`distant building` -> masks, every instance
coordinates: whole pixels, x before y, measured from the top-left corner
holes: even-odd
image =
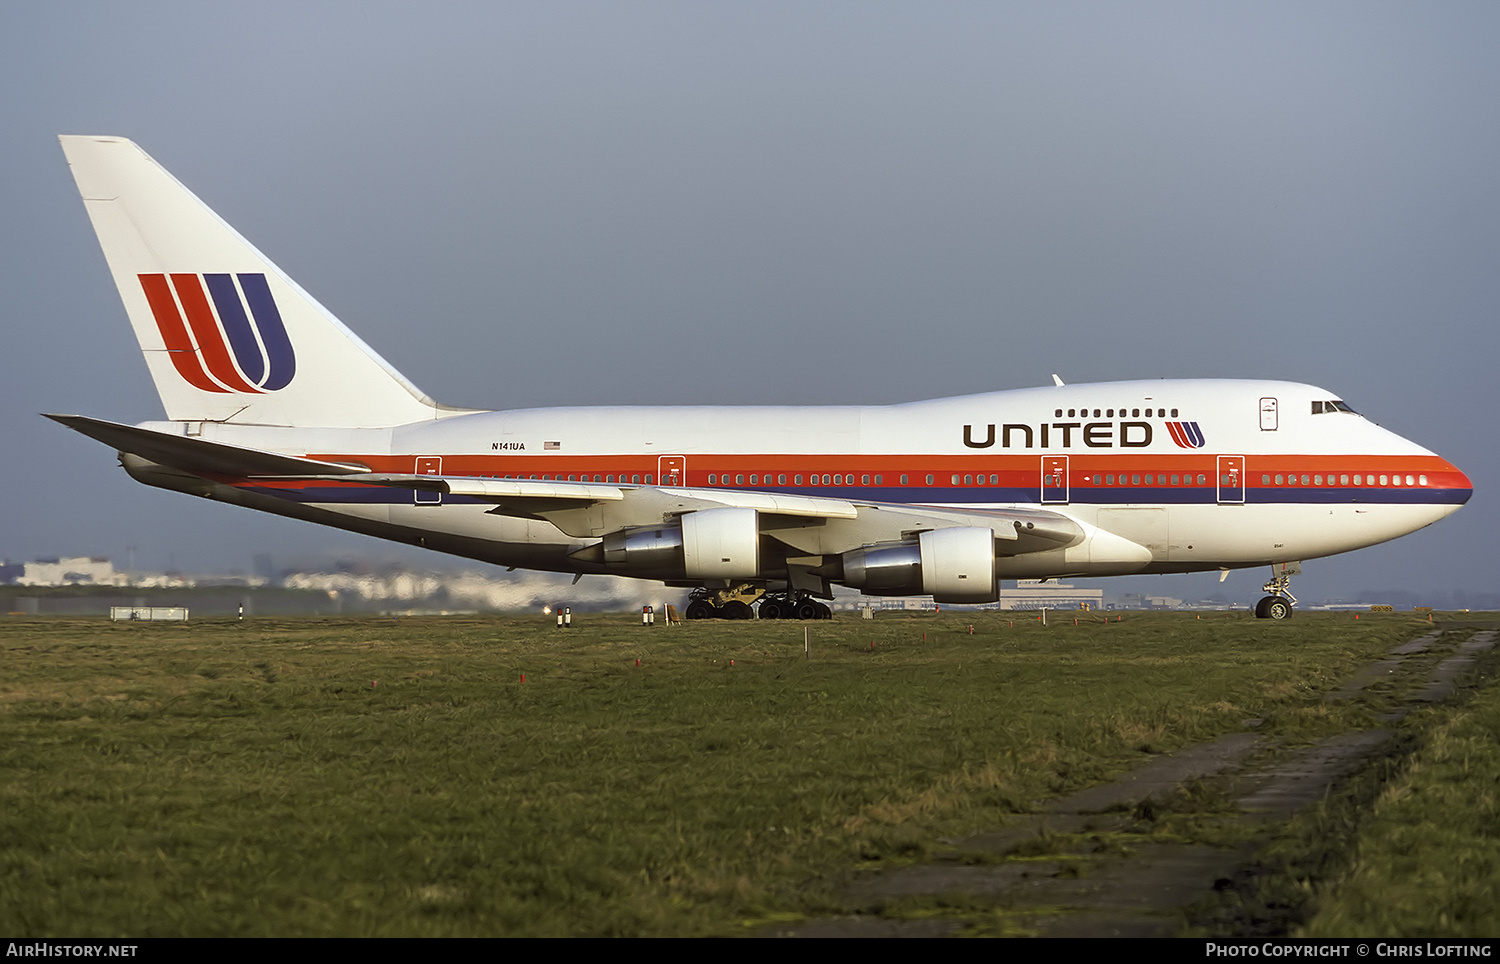
[[[117,571],[108,557],[63,557],[36,560],[25,564],[24,574],[15,580],[16,584],[30,586],[94,585],[101,586],[124,586],[129,584],[128,575]]]
[[[1103,590],[1082,588],[1054,581],[1018,580],[1015,588],[1002,588],[999,606],[1002,610],[1077,609],[1083,608],[1100,609],[1103,603]]]
[[[20,574],[8,581],[16,585],[41,587],[80,586],[150,588],[182,588],[195,586],[195,580],[178,573],[131,573],[117,570],[108,557],[62,557],[41,559],[25,563]]]
[[[931,611],[935,609],[971,609],[975,608],[1008,610],[1077,609],[1085,605],[1093,609],[1102,608],[1104,590],[1079,588],[1069,584],[1031,580],[1020,580],[1015,588],[1002,587],[999,602],[976,606],[969,604],[937,604],[931,596],[901,597],[874,597],[841,595],[832,605],[833,609],[848,610],[871,609],[877,611]]]

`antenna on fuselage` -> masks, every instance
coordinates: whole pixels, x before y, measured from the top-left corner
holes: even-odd
[[[1052,373],[1052,378],[1056,387],[1066,387],[1064,382],[1057,373]]]

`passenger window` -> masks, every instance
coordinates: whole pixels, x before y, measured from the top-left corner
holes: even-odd
[[[926,476],[926,484],[930,486],[934,484],[934,477],[931,473]]]
[[[964,475],[964,485],[972,485],[972,475]]]
[[[803,483],[803,476],[800,474],[794,474],[794,484],[800,487]]]
[[[1112,474],[1106,474],[1105,478],[1107,485],[1115,485],[1115,476]]]
[[[645,477],[645,484],[650,485],[654,484],[653,479],[653,475],[648,473]]]
[[[778,485],[786,485],[786,474],[778,474]]]
[[[909,476],[906,474],[902,474],[900,477],[900,485],[905,486],[909,484]]]
[[[1427,475],[1421,473],[1418,477],[1419,485],[1424,486],[1424,487],[1428,485]]]
[[[1202,474],[1197,475],[1197,480],[1196,485],[1202,486],[1206,484],[1206,476]]]
[[[951,477],[951,484],[955,486],[959,485],[960,476],[957,474],[953,474]]]

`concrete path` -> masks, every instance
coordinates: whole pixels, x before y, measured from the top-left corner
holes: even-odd
[[[1392,731],[1376,729],[1344,733],[1306,748],[1278,751],[1255,733],[1237,733],[1157,759],[1115,781],[1050,802],[1045,811],[993,832],[948,842],[953,851],[940,860],[858,876],[841,895],[846,904],[868,909],[863,914],[769,930],[765,936],[822,937],[934,937],[967,932],[1047,936],[1176,936],[1195,923],[1195,911],[1260,872],[1255,853],[1275,829],[1301,809],[1324,798],[1372,761],[1398,752]],[[1226,836],[1248,842],[1234,848],[1132,838],[1129,847],[1106,853],[1087,848],[1032,858],[1020,856],[1027,844],[1044,835],[1097,835],[1131,831],[1154,801],[1162,804],[1192,780],[1208,784],[1234,801],[1234,810],[1219,819],[1243,832]],[[1411,706],[1447,698],[1479,654],[1495,646],[1495,631],[1478,631],[1455,645],[1437,630],[1394,648],[1326,698],[1347,701],[1378,682],[1410,676],[1405,704],[1390,719],[1399,719]],[[950,904],[951,913],[904,920],[896,903],[924,899]],[[1444,650],[1454,650],[1420,679],[1414,657]],[[1263,920],[1245,924],[1244,933],[1273,934],[1286,922]],[[1468,635],[1461,631],[1446,635],[1451,641]]]

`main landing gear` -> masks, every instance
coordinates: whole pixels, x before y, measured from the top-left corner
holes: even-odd
[[[1263,590],[1269,594],[1258,602],[1255,609],[1255,617],[1277,620],[1290,619],[1296,600],[1289,589],[1291,575],[1300,573],[1300,563],[1285,563],[1273,567],[1273,578],[1263,586]]]
[[[807,620],[832,618],[831,608],[807,595],[798,596],[790,593],[767,594],[760,602],[759,617],[763,619],[792,619]]]
[[[692,591],[684,612],[686,619],[752,619],[756,613],[750,606],[759,599],[759,619],[830,619],[832,615],[830,608],[808,595],[788,592],[767,593],[747,587],[738,587],[732,590],[714,590],[699,588]]]

